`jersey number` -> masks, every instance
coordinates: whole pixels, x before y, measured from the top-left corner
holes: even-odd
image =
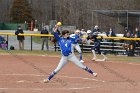
[[[67,43],[65,45],[67,48]]]

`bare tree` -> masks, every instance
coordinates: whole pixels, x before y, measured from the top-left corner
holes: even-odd
[[[26,21],[29,22],[33,19],[32,14],[31,10],[32,12],[32,8],[30,6],[28,1],[26,0],[14,0],[13,5],[11,8],[10,15],[12,23],[13,22],[21,22],[19,23],[23,22],[22,23]]]
[[[106,30],[108,26],[116,26],[114,27],[119,28],[122,26],[117,23],[118,22],[116,18],[107,16],[105,16],[96,12],[92,12],[95,10],[139,10],[140,8],[139,3],[140,5],[140,0],[28,0],[31,5],[31,6],[33,9],[33,15],[36,20],[41,23],[44,22],[48,24],[50,20],[53,20],[62,21],[64,25],[74,25],[81,29],[81,28],[90,29],[96,25],[96,24],[100,25],[101,29]],[[10,6],[9,6],[12,1],[13,3],[13,0],[0,0],[0,6],[1,10],[0,11],[1,15],[0,20],[4,22],[9,20],[8,13]],[[134,21],[132,17],[131,20],[132,18],[131,22]],[[113,21],[113,25],[112,23]]]

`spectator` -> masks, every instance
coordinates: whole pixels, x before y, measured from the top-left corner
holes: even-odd
[[[100,34],[101,32],[98,26],[99,25],[95,25],[94,30],[93,28],[92,34],[96,33],[94,34]]]
[[[88,34],[86,33],[85,29],[81,29],[80,34],[81,38],[82,37],[86,35]]]
[[[129,38],[134,37],[130,34],[132,33],[128,31],[124,36],[124,37]],[[129,44],[129,40],[125,40],[124,43]]]
[[[113,29],[111,28],[108,29],[110,30],[106,32],[106,36],[111,37],[115,37],[116,35]],[[110,39],[106,41],[110,42],[114,42],[114,40],[112,39]]]
[[[113,29],[111,28],[110,27],[109,31],[106,32],[106,35],[109,37],[115,37],[116,35]]]
[[[140,31],[138,27],[136,27],[134,33],[134,38],[140,38]],[[136,40],[134,44],[135,44],[135,47],[139,47],[140,45],[140,41],[138,40]]]
[[[130,37],[134,36],[133,35],[131,30],[129,30],[131,29],[126,27],[125,30],[123,38],[124,37],[128,37],[127,33],[128,34],[129,31]]]
[[[18,25],[18,29],[15,31],[15,35],[17,35],[17,39],[19,43],[19,48],[20,50],[24,50],[24,40],[25,40],[24,36],[20,36],[19,34],[24,34],[23,30],[20,25],[19,27]]]
[[[130,40],[124,40],[124,42],[123,46],[126,51],[127,52],[123,54],[126,54],[127,53],[128,55],[129,51],[129,46],[131,42]],[[128,38],[132,38],[133,37],[130,31],[127,31],[125,35],[124,33],[124,37]]]
[[[134,43],[134,47],[139,47],[140,45],[140,41],[139,40],[135,40]],[[134,35],[134,38],[138,38],[138,34],[136,32]]]
[[[0,48],[7,50],[8,48],[8,42],[4,37],[0,36]]]
[[[134,33],[135,34],[137,35],[137,38],[140,38],[140,31],[136,26]]]
[[[44,44],[46,44],[46,49],[49,50],[48,41],[48,36],[41,36],[42,44],[41,50],[44,50]],[[49,34],[49,32],[46,27],[41,30],[41,34]]]

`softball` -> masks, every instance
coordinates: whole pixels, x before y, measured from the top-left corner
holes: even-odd
[[[63,24],[61,22],[56,22],[58,23],[55,25],[60,26]]]

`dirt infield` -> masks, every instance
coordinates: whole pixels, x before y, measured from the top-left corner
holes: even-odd
[[[17,55],[2,55],[1,53],[0,58],[0,93],[140,93],[140,63],[138,62],[113,62],[109,61],[103,62],[93,62],[88,58],[83,59],[87,62],[83,63],[98,73],[98,77],[94,77],[88,73],[75,66],[75,65],[70,62],[48,83],[42,83],[41,81],[46,78],[47,78],[50,73],[54,70],[58,63],[60,59],[60,57],[54,56],[41,56]]]

